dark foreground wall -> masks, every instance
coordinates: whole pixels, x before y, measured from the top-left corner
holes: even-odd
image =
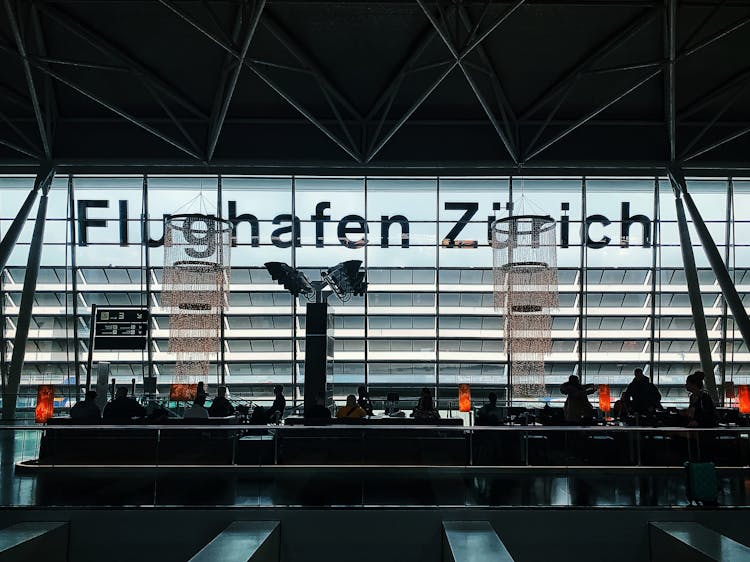
[[[750,544],[750,509],[728,508],[712,510],[615,508],[519,509],[365,509],[249,508],[215,509],[154,508],[83,509],[12,508],[0,512],[0,528],[21,521],[45,520],[70,521],[71,560],[77,562],[99,561],[116,562],[151,561],[167,562],[187,560],[232,520],[281,520],[282,561],[287,562],[316,562],[344,557],[350,552],[357,562],[381,562],[386,559],[404,562],[439,562],[441,553],[441,520],[482,519],[490,521],[516,560],[521,562],[548,559],[557,561],[600,562],[604,558],[611,562],[649,560],[647,522],[652,521],[697,521],[745,544]]]

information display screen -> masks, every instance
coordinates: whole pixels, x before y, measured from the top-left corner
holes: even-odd
[[[141,350],[146,348],[149,316],[148,310],[139,308],[97,308],[94,326],[94,348],[101,350]]]

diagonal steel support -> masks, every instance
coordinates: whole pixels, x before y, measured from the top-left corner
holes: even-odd
[[[478,54],[485,66],[499,107],[510,139],[511,139],[517,152],[518,149],[518,124],[516,115],[507,96],[491,59],[484,46],[480,45],[477,48]],[[470,33],[467,43],[471,41],[476,34],[490,4],[488,0],[483,11],[475,25],[473,24],[467,9],[464,5],[458,4],[456,8],[463,24]]]
[[[0,84],[0,96],[29,112],[34,111],[32,106],[25,97],[10,87],[4,84]]]
[[[203,160],[201,156],[196,152],[178,142],[141,120],[133,116],[111,103],[104,100],[95,94],[80,86],[64,77],[55,71],[29,59],[30,64],[39,70],[95,102],[101,105],[126,120],[150,133],[160,139],[198,160]],[[0,50],[4,50],[19,56],[19,53],[6,45],[0,44]]]
[[[217,112],[212,115],[206,159],[210,161],[212,158],[222,130],[228,109],[230,104],[241,72],[252,40],[254,36],[262,13],[265,5],[265,0],[260,0],[250,21],[247,27],[238,58],[234,63],[234,68],[232,72],[222,84],[217,94],[221,96],[222,101]]]
[[[18,152],[25,155],[35,159],[35,160],[39,160],[42,158],[37,153],[27,149],[13,142],[4,139],[0,139],[0,144]]]
[[[729,35],[747,25],[750,23],[750,16],[748,16],[719,31],[693,46],[685,48],[684,50],[680,52],[679,57],[681,59],[685,58],[699,51],[717,41]]]
[[[722,104],[719,110],[710,121],[705,124],[701,130],[684,149],[680,159],[687,160],[710,150],[737,138],[743,134],[732,134],[725,140],[717,145],[707,149],[696,151],[695,155],[691,151],[704,135],[710,130],[729,108],[731,108],[734,104],[747,90],[750,85],[750,81],[747,81],[745,84],[738,88],[732,96]]]
[[[32,73],[26,48],[19,28],[18,21],[15,14],[10,0],[3,0],[8,17],[9,24],[20,56],[29,93],[32,104],[43,149],[44,154],[47,159],[51,159],[51,149],[46,126],[43,118],[38,94]]]
[[[449,64],[446,68],[427,88],[385,135],[381,140],[374,144],[374,146],[368,153],[364,162],[370,162],[407,121],[411,116],[454,69],[476,48],[480,45],[480,43],[496,29],[523,4],[524,0],[518,0],[510,7],[492,24],[480,34],[472,40],[455,56],[453,62]],[[439,35],[441,30],[433,24]],[[423,7],[421,0],[418,0]]]
[[[47,3],[34,0],[35,7],[42,13],[88,43],[93,47],[110,58],[129,68],[140,80],[147,81],[158,91],[170,98],[195,116],[205,120],[208,116],[182,93],[168,83],[155,72],[149,69],[144,65],[109,42],[103,37],[58,8]]]
[[[7,383],[4,390],[2,420],[14,420],[17,400],[25,358],[37,280],[40,266],[44,234],[49,190],[54,176],[54,170],[48,167],[42,168],[35,182],[35,193],[40,187],[43,195],[40,199],[26,267],[22,294],[11,361],[7,377]]]
[[[667,170],[674,189],[678,189],[681,193],[692,220],[694,228],[700,240],[707,258],[716,278],[726,302],[731,312],[737,327],[747,348],[750,348],[750,319],[725,264],[707,227],[694,201],[687,188],[687,182],[681,169],[673,166]]]
[[[305,117],[312,124],[356,161],[361,163],[361,157],[354,146],[349,146],[320,121],[316,118],[286,91],[259,69],[257,65],[246,59],[241,64],[250,70]],[[177,16],[235,58],[239,59],[239,54],[233,47],[197,22],[171,0],[158,0],[158,2],[177,15]]]
[[[553,99],[581,75],[589,71],[611,53],[637,34],[659,15],[659,8],[655,7],[642,13],[622,29],[606,40],[596,48],[587,54],[570,70],[561,78],[550,87],[522,113],[520,120],[527,120],[539,110]]]
[[[730,79],[723,84],[694,101],[688,106],[682,109],[678,114],[681,119],[685,119],[700,111],[712,103],[730,92],[735,88],[741,88],[750,82],[750,67]]]
[[[750,133],[750,127],[746,127],[719,140],[707,146],[689,154],[683,158],[683,162],[693,159],[732,141],[737,139]]]
[[[13,249],[34,204],[38,193],[41,187],[51,183],[54,174],[54,170],[49,164],[39,171],[32,188],[0,243],[0,273],[5,268]]]
[[[311,72],[323,89],[327,89],[331,96],[350,114],[359,121],[364,118],[354,105],[343,95],[339,89],[334,86],[319,63],[314,60],[306,53],[304,48],[298,45],[288,32],[283,29],[269,11],[265,11],[261,19],[261,24],[305,67]]]
[[[662,72],[661,67],[649,73],[649,74],[637,82],[627,90],[603,104],[556,135],[540,147],[529,154],[524,159],[525,162],[533,158],[572,132],[592,119],[605,110],[633,92],[658,74]]]
[[[467,82],[474,93],[492,125],[515,164],[519,163],[515,147],[511,141],[508,132],[501,126],[468,69],[463,61],[464,56],[461,55],[446,32],[438,21],[422,0],[417,0],[418,4],[454,58],[459,68],[462,72]],[[524,0],[518,0],[506,13],[502,19],[504,19],[522,4]]]
[[[395,135],[411,116],[432,93],[443,81],[458,65],[458,61],[452,61],[446,68],[428,87],[420,96],[398,120],[383,138],[375,144],[366,157],[364,162],[370,162],[392,137]]]
[[[718,396],[710,347],[696,264],[681,194],[682,190],[670,169],[669,175],[674,192],[681,251],[683,259],[683,263],[691,306],[694,326],[702,371],[705,375],[706,388],[715,404],[718,402]]]
[[[54,139],[54,135],[55,127],[59,113],[58,103],[53,81],[48,75],[44,75],[45,108],[47,132],[48,138]],[[32,4],[31,11],[31,21],[34,31],[38,51],[41,56],[37,59],[44,63],[50,62],[47,59],[48,51],[38,11]]]

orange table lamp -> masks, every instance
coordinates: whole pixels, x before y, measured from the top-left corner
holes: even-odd
[[[54,385],[38,385],[37,390],[37,396],[35,412],[35,422],[40,423],[46,423],[54,414]]]
[[[458,384],[458,390],[459,412],[469,412],[471,409],[471,403],[470,384]]]
[[[609,413],[611,409],[610,388],[608,384],[598,384],[599,402],[599,407],[603,413]]]

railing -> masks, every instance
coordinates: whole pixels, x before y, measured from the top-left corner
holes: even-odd
[[[685,506],[684,461],[712,460],[718,467],[721,505],[750,506],[750,428],[739,427],[704,429],[628,427],[613,426],[583,427],[511,426],[491,427],[377,426],[271,426],[195,424],[191,425],[69,425],[0,427],[1,466],[0,505],[174,505],[454,505],[642,505]]]

